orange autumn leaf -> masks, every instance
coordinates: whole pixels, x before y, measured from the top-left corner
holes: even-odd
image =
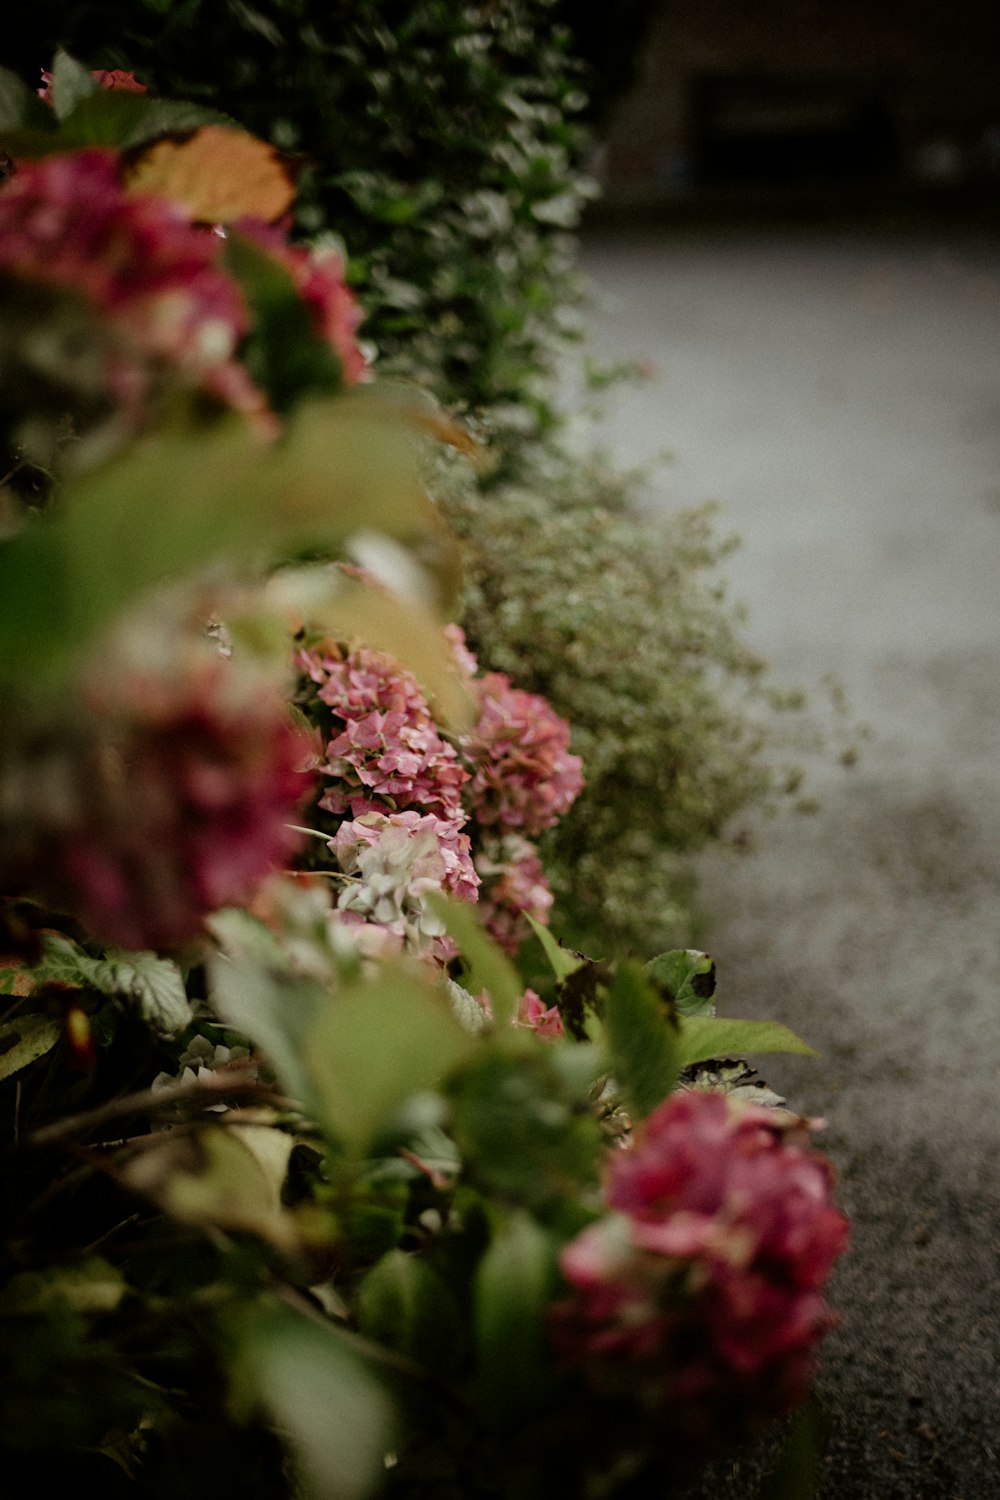
[[[295,195],[295,182],[287,161],[277,149],[248,133],[215,125],[203,127],[187,138],[162,138],[134,159],[127,170],[127,184],[133,192],[163,194],[184,207],[194,220],[206,223],[229,223],[248,216],[271,223],[287,212]]]

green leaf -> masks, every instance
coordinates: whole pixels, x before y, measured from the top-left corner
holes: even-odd
[[[50,92],[51,103],[57,118],[62,121],[83,101],[98,91],[99,85],[89,71],[61,48],[56,52],[53,64]]]
[[[474,908],[469,904],[434,894],[428,900],[457,944],[468,971],[463,977],[463,986],[474,995],[486,990],[489,994],[496,1026],[502,1028],[509,1025],[517,1015],[524,987],[514,967],[485,931]]]
[[[26,1013],[0,1027],[0,1081],[20,1071],[44,1055],[54,1047],[60,1038],[61,1030],[58,1022],[46,1016]]]
[[[561,980],[578,969],[585,960],[579,955],[562,948],[556,941],[549,930],[528,913],[525,913],[528,923],[539,942],[556,978]]]
[[[555,1279],[555,1248],[549,1237],[526,1211],[515,1211],[505,1219],[481,1261],[475,1282],[475,1331],[478,1360],[478,1391],[484,1413],[492,1426],[502,1427],[544,1396],[550,1381],[544,1320]]]
[[[239,1350],[235,1368],[240,1386],[250,1383],[289,1445],[307,1493],[314,1500],[362,1500],[376,1489],[384,1476],[383,1456],[392,1445],[392,1410],[387,1395],[358,1357],[345,1344],[333,1327],[325,1328],[286,1308],[275,1306],[257,1314]]]
[[[675,1084],[682,1062],[678,1040],[676,1019],[666,1007],[663,1000],[634,961],[625,961],[619,966],[606,998],[604,1010],[604,1028],[610,1069],[634,1118],[644,1118],[665,1098]]]
[[[436,1086],[476,1045],[454,1016],[444,992],[430,976],[406,968],[385,966],[371,980],[366,978],[339,990],[307,1036],[301,1062],[309,1080],[311,1097],[315,1100],[319,1123],[350,1150],[360,1155],[389,1124],[394,1113],[411,1095]]]
[[[681,1018],[680,1061],[682,1066],[709,1059],[739,1057],[748,1054],[779,1052],[816,1056],[815,1050],[784,1025],[773,1021],[755,1021],[700,1016]]]
[[[0,1294],[0,1316],[21,1316],[45,1312],[53,1302],[63,1302],[78,1313],[100,1315],[114,1311],[129,1290],[121,1273],[100,1257],[92,1257],[77,1264],[43,1271],[26,1271],[13,1275]]]
[[[363,1280],[358,1291],[356,1306],[361,1331],[380,1344],[421,1363],[440,1378],[445,1378],[457,1368],[462,1355],[463,1333],[462,1322],[455,1299],[437,1272],[420,1256],[394,1248],[380,1259]]]
[[[49,124],[54,126],[54,117],[51,111],[17,75],[5,69],[0,69],[0,130],[7,130],[29,122],[41,125]]]
[[[666,952],[652,959],[645,967],[647,977],[666,988],[682,1015],[713,1015],[715,1010],[716,970],[714,961],[709,955],[693,949],[679,949]]]
[[[125,998],[133,1002],[144,1019],[162,1035],[173,1035],[189,1024],[192,1014],[181,972],[176,964],[149,951],[135,952],[113,949],[100,959],[94,958],[68,938],[47,934],[43,937],[44,959],[33,972],[37,983],[54,982],[92,989],[107,996]]]
[[[335,550],[351,532],[380,528],[409,542],[439,527],[417,482],[412,440],[399,414],[363,397],[348,396],[300,407],[281,442],[267,448],[238,417],[224,419],[199,435],[174,429],[149,438],[97,472],[67,487],[57,513],[27,528],[0,551],[0,670],[7,680],[50,690],[59,685],[82,650],[143,591],[224,557],[257,565],[295,548]]]

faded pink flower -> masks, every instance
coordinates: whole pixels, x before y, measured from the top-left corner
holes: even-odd
[[[564,1251],[561,1264],[571,1294],[551,1312],[555,1343],[597,1390],[636,1402],[674,1439],[694,1452],[739,1420],[781,1414],[801,1398],[812,1372],[814,1348],[833,1320],[820,1291],[847,1239],[847,1221],[832,1202],[832,1170],[825,1158],[797,1143],[792,1128],[761,1107],[740,1107],[719,1094],[687,1092],[669,1097],[637,1132],[630,1147],[610,1155],[605,1199],[615,1213],[585,1230]]]
[[[527,914],[543,925],[548,925],[554,898],[536,848],[531,842],[517,834],[509,834],[502,838],[487,837],[475,858],[476,869],[482,880],[480,902],[485,924],[497,943],[509,954],[515,954],[528,934]]]
[[[360,851],[382,841],[388,829],[404,829],[407,840],[431,834],[442,865],[436,885],[463,901],[476,902],[480,881],[472,860],[469,837],[458,829],[455,823],[432,814],[423,815],[413,810],[389,815],[365,813],[360,819],[342,823],[329,843],[342,869],[352,871],[357,867]]]
[[[583,786],[581,759],[569,752],[570,728],[540,695],[513,688],[505,674],[487,673],[479,682],[481,709],[477,727],[462,740],[462,754],[474,771],[468,797],[478,822],[535,836],[552,827],[568,810]]]
[[[314,332],[328,343],[338,357],[344,384],[354,385],[367,376],[367,364],[357,339],[357,331],[365,315],[346,283],[344,263],[339,253],[331,247],[317,246],[308,249],[289,245],[280,229],[253,219],[243,219],[236,224],[237,231],[260,246],[288,272],[309,313]]]
[[[71,728],[58,743],[48,738],[16,756],[0,754],[0,890],[31,893],[57,909],[72,912],[97,939],[131,948],[171,948],[196,936],[206,915],[226,905],[245,903],[265,876],[288,859],[301,840],[288,826],[309,784],[301,769],[303,739],[279,694],[234,691],[226,663],[214,663],[183,682],[137,681],[115,686],[115,703],[102,702],[96,730]]]
[[[413,676],[385,654],[360,649],[339,660],[327,653],[301,652],[299,666],[317,686],[317,697],[330,711],[326,758],[319,770],[332,781],[320,801],[320,806],[333,814],[357,818],[368,812],[388,813],[410,809],[433,813],[459,827],[464,821],[460,794],[469,774],[462,768],[456,750],[440,736],[425,698]]]

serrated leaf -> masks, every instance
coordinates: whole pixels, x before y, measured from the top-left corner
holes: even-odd
[[[429,897],[431,906],[457,944],[469,971],[464,977],[465,987],[475,994],[485,991],[489,993],[495,1023],[498,1028],[508,1025],[517,1015],[524,987],[516,971],[503,952],[486,933],[479,920],[474,907],[435,893]]]
[[[183,140],[165,139],[156,142],[130,163],[125,177],[131,192],[160,194],[179,204],[193,220],[209,224],[227,224],[249,217],[273,223],[288,211],[295,197],[296,181],[288,160],[275,147],[244,131],[209,124]]]
[[[606,996],[604,1008],[604,1029],[610,1069],[633,1116],[641,1120],[652,1112],[674,1086],[682,1063],[675,1016],[667,1009],[662,998],[648,981],[637,963],[626,961],[620,964]]]
[[[480,1262],[475,1281],[475,1331],[478,1361],[477,1388],[484,1415],[492,1426],[502,1427],[544,1395],[549,1379],[545,1332],[545,1312],[554,1281],[555,1250],[551,1240],[530,1215],[520,1210],[507,1216]]]
[[[295,1467],[311,1500],[365,1500],[385,1476],[383,1457],[392,1445],[393,1414],[389,1398],[359,1358],[344,1344],[333,1327],[323,1328],[289,1309],[275,1305],[255,1315],[241,1345],[235,1367],[241,1387],[250,1382],[291,1449]]]
[[[53,982],[92,989],[104,995],[129,999],[135,1004],[143,1018],[162,1035],[173,1035],[189,1024],[192,1014],[181,972],[175,963],[149,951],[135,952],[110,949],[103,959],[94,958],[69,939],[51,933],[43,936],[44,959],[33,972],[36,983]]]
[[[747,1054],[780,1052],[811,1056],[817,1055],[814,1049],[783,1024],[772,1021],[754,1021],[726,1018],[698,1016],[681,1018],[680,1059],[682,1066],[709,1059],[743,1056]]]
[[[50,91],[51,104],[57,118],[62,121],[83,101],[98,91],[99,84],[91,75],[90,71],[60,48],[56,52],[53,64]]]
[[[375,977],[342,987],[308,1034],[301,1059],[320,1122],[346,1148],[360,1155],[389,1124],[395,1111],[413,1094],[435,1087],[476,1045],[454,1017],[443,990],[429,977],[401,967],[384,966]]]
[[[62,1034],[58,1022],[46,1016],[27,1013],[0,1027],[0,1081],[12,1076],[43,1056],[55,1046]]]
[[[563,948],[558,944],[548,928],[540,923],[529,913],[525,913],[528,923],[539,942],[556,979],[564,978],[578,969],[585,960],[581,956]]]
[[[481,1034],[489,1028],[489,1018],[484,1008],[479,1002],[467,989],[446,977],[446,989],[453,1013],[463,1029],[473,1035]]]
[[[666,988],[682,1015],[715,1015],[716,970],[714,961],[708,954],[692,949],[677,949],[660,954],[646,964],[645,971],[649,978]]]
[[[112,951],[102,960],[92,961],[90,984],[102,993],[123,996],[133,1001],[142,1017],[162,1036],[171,1036],[184,1029],[191,1021],[193,1012],[186,993],[183,976],[176,963],[148,951],[134,952]]]

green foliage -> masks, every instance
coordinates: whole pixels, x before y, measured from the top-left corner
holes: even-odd
[[[681,1047],[676,1016],[634,962],[621,964],[608,990],[604,1006],[604,1027],[611,1070],[634,1119],[644,1119],[665,1097],[675,1084],[681,1064]]]
[[[502,1429],[530,1410],[533,1404],[544,1398],[547,1383],[552,1380],[551,1355],[544,1338],[544,1311],[556,1281],[555,1244],[528,1213],[516,1211],[504,1217],[478,1269],[475,1286],[475,1328],[479,1369],[479,1391],[489,1425]]]
[[[716,984],[715,964],[709,955],[693,949],[677,949],[658,955],[645,965],[645,974],[658,986],[664,989],[683,1016],[714,1014],[714,999]]]
[[[258,0],[252,5],[116,0],[98,6],[85,0],[39,0],[20,43],[20,68],[33,85],[40,60],[62,44],[91,67],[131,68],[159,94],[221,109],[246,128],[285,149],[308,153],[296,219],[302,231],[334,230],[349,248],[351,275],[369,314],[365,332],[378,346],[384,365],[427,383],[448,405],[492,409],[496,423],[515,431],[552,420],[543,374],[552,368],[551,341],[567,331],[567,307],[574,297],[571,232],[591,188],[578,169],[585,139],[573,116],[585,103],[577,66],[567,55],[567,33],[555,23],[552,0],[452,5],[433,0],[337,0],[318,9],[303,0]],[[105,95],[112,108],[131,100],[135,95]]]
[[[814,1049],[783,1024],[772,1021],[749,1021],[700,1015],[683,1018],[681,1022],[680,1054],[682,1066],[709,1059],[773,1052],[793,1053],[810,1056],[815,1055]]]
[[[726,548],[714,535],[708,510],[681,514],[662,523],[639,519],[627,509],[628,483],[596,462],[591,465],[536,451],[523,483],[483,491],[466,480],[457,466],[440,479],[441,503],[461,539],[466,567],[464,618],[470,643],[492,668],[508,673],[519,686],[541,693],[573,726],[573,750],[583,758],[587,786],[544,848],[557,895],[556,926],[574,947],[652,954],[687,937],[687,897],[683,856],[722,834],[741,809],[779,794],[786,771],[778,761],[793,736],[774,721],[774,697],[761,681],[762,665],[740,640],[738,612],[723,599],[715,568]]]

